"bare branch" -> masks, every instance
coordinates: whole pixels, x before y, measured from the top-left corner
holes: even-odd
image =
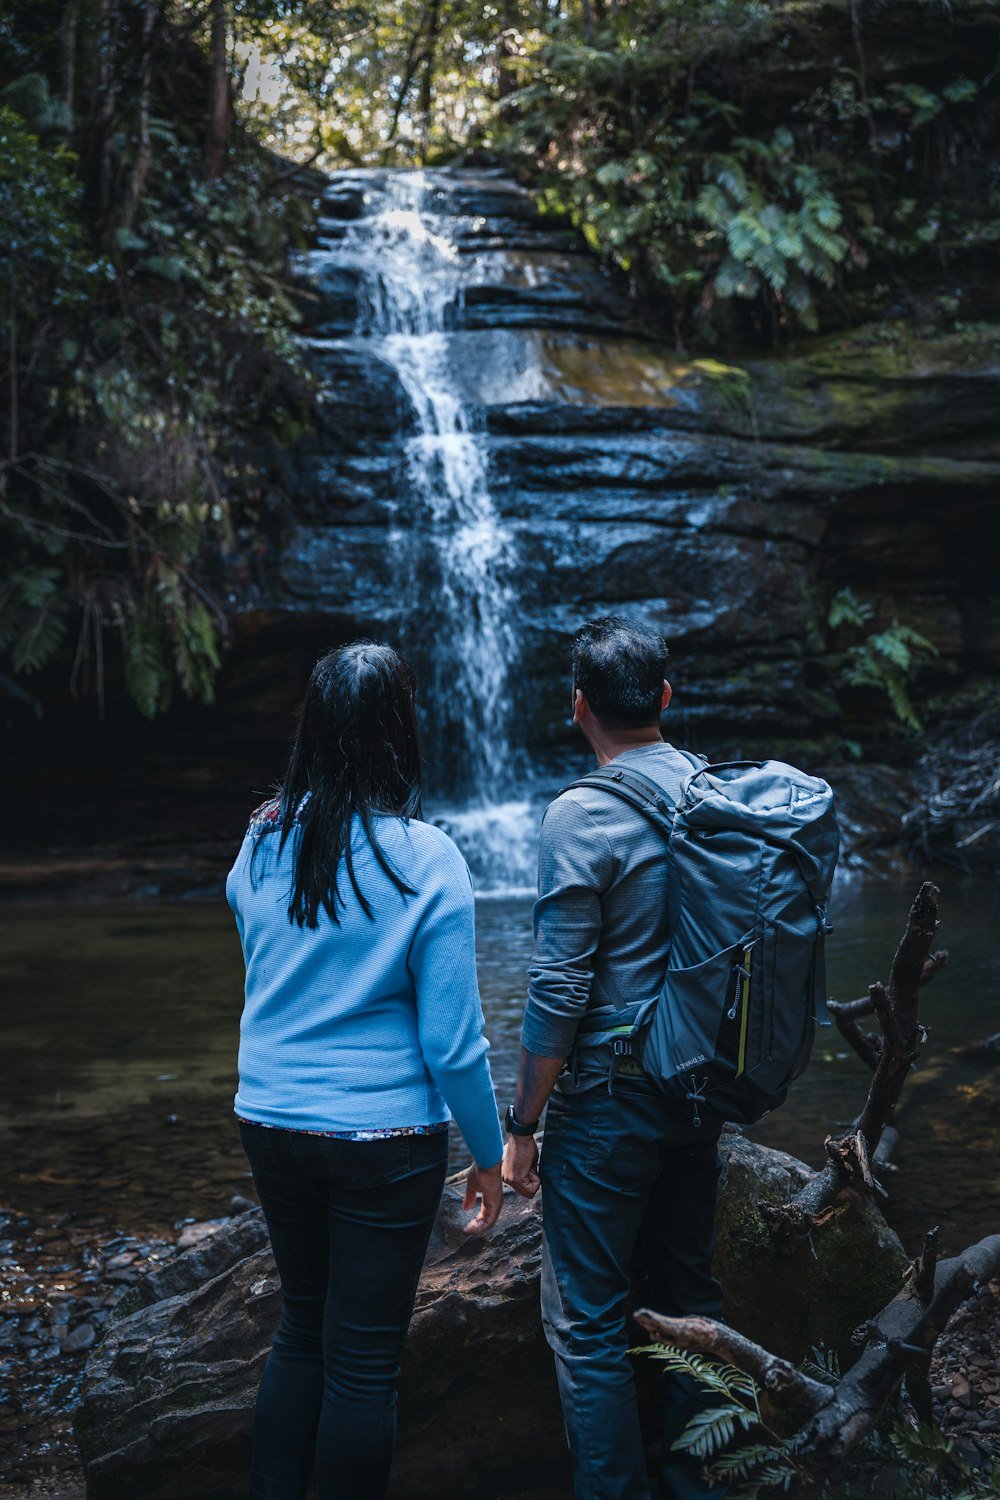
[[[653,1337],[686,1350],[699,1352],[740,1369],[751,1376],[758,1386],[772,1397],[777,1407],[802,1421],[820,1410],[830,1397],[830,1389],[800,1372],[788,1361],[773,1354],[727,1325],[702,1317],[668,1317],[649,1309],[639,1309],[634,1319]]]
[[[927,1373],[933,1348],[956,1308],[981,1284],[1000,1274],[1000,1235],[991,1236],[935,1267],[936,1231],[931,1231],[899,1294],[864,1328],[865,1348],[855,1363],[835,1386],[826,1386],[806,1376],[785,1361],[726,1326],[706,1318],[668,1318],[644,1308],[636,1314],[637,1321],[653,1337],[734,1365],[751,1376],[777,1412],[799,1425],[791,1447],[798,1463],[808,1472],[820,1476],[847,1455],[873,1426],[890,1397],[904,1379],[918,1409],[930,1406]]]
[[[912,905],[905,930],[892,963],[888,988],[877,982],[869,988],[869,1002],[881,1021],[883,1034],[865,1107],[848,1135],[825,1143],[830,1162],[799,1191],[787,1206],[783,1224],[784,1239],[791,1240],[797,1214],[799,1218],[799,1240],[807,1234],[816,1215],[833,1202],[840,1190],[849,1183],[886,1195],[871,1169],[883,1132],[891,1118],[917,1050],[919,1027],[917,1016],[919,990],[926,973],[930,979],[946,963],[946,953],[928,954],[937,922],[939,889],[930,882],[923,882]]]
[[[916,1371],[915,1385],[925,1376],[933,1348],[954,1310],[968,1297],[978,1283],[988,1280],[1000,1271],[1000,1235],[993,1235],[937,1266],[933,1294],[924,1301],[918,1293],[919,1272],[869,1326],[867,1343],[863,1353],[831,1393],[828,1403],[806,1422],[794,1441],[796,1454],[815,1473],[823,1472],[846,1455],[869,1430],[901,1380]]]
[[[828,1000],[828,1009],[834,1018],[856,1019],[872,1013],[873,1008],[870,994],[848,1002]],[[920,979],[921,986],[931,982],[935,977],[947,964],[949,957],[949,950],[937,950],[929,956],[924,964]]]

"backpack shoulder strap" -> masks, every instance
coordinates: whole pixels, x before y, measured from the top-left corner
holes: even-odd
[[[590,788],[602,790],[619,798],[647,818],[664,838],[669,839],[673,823],[673,804],[658,783],[631,768],[617,767],[610,765],[599,767],[562,789],[560,794],[575,788]]]

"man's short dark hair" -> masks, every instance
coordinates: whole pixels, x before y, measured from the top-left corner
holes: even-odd
[[[607,726],[652,724],[658,722],[668,653],[665,639],[659,633],[619,616],[611,615],[589,620],[578,630],[574,639],[572,662],[574,685],[584,694],[593,713]]]

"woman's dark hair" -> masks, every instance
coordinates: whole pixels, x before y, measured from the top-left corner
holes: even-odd
[[[609,728],[658,722],[668,653],[662,634],[621,617],[611,615],[588,620],[577,632],[573,643],[572,662],[574,686],[584,694],[593,713]]]
[[[415,894],[381,852],[372,821],[377,813],[421,818],[421,769],[414,701],[414,677],[407,663],[390,647],[361,640],[334,650],[320,658],[313,668],[300,713],[297,734],[278,802],[279,854],[294,831],[294,880],[288,907],[289,920],[316,929],[321,906],[336,924],[345,899],[338,888],[338,871],[342,857],[352,889],[367,917],[374,915],[356,879],[350,837],[353,818],[357,815],[377,861],[402,894]]]

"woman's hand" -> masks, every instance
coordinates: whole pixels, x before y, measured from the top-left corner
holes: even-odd
[[[503,1186],[501,1178],[501,1162],[492,1167],[486,1169],[475,1162],[468,1169],[463,1206],[467,1211],[474,1207],[478,1198],[482,1197],[482,1203],[478,1214],[465,1225],[464,1233],[471,1235],[482,1235],[496,1223],[501,1211],[503,1199]]]

